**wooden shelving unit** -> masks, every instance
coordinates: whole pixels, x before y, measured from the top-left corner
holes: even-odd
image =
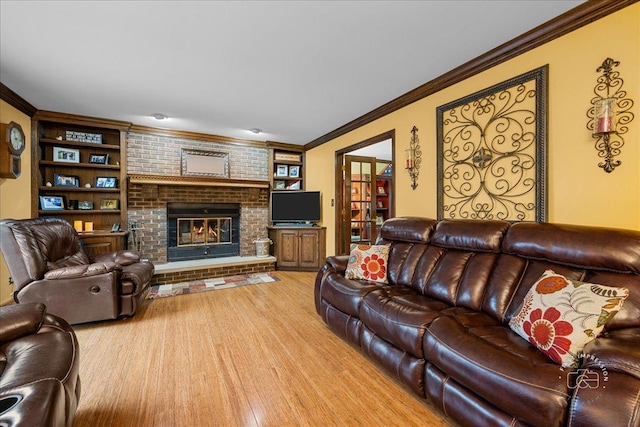
[[[126,230],[127,199],[126,194],[126,133],[129,123],[50,112],[37,112],[32,121],[32,194],[37,195],[32,201],[32,217],[54,216],[64,219],[72,224],[81,221],[83,226],[81,236],[87,242],[94,236],[102,236],[111,231],[115,223],[120,224],[122,229]],[[87,229],[87,222],[93,231]]]
[[[304,190],[304,154],[301,147],[297,146],[291,146],[287,144],[279,144],[271,149],[271,163],[272,189],[277,190]]]

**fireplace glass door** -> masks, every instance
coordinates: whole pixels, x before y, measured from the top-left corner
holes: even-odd
[[[183,246],[206,245],[232,243],[231,218],[226,217],[224,218],[177,218],[178,240],[178,246]]]

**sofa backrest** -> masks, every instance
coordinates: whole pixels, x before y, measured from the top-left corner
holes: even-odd
[[[510,264],[511,274],[517,270],[520,275],[513,278],[516,284],[501,316],[503,320],[508,321],[518,309],[527,292],[546,269],[551,269],[574,280],[603,285],[629,288],[630,294],[621,309],[605,326],[606,331],[627,327],[640,326],[640,232],[629,230],[561,224],[537,223],[516,223],[511,226],[503,240],[502,250],[504,261],[495,271],[492,287],[497,288],[506,267]]]
[[[0,221],[0,247],[17,291],[25,285],[33,281],[42,279],[47,271],[58,268],[89,263],[88,257],[83,251],[77,234],[71,225],[62,219],[43,217],[39,218],[20,220],[7,219]]]
[[[391,244],[388,267],[389,284],[408,286],[423,294],[454,305],[482,311],[505,323],[511,319],[530,288],[546,269],[551,269],[572,279],[612,286],[625,286],[632,292],[620,311],[607,325],[607,330],[640,325],[640,232],[570,225],[527,223],[512,224],[506,221],[450,220],[437,221],[423,218],[393,218],[384,223],[378,244]]]

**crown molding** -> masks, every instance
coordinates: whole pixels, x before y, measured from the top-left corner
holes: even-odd
[[[37,108],[21,97],[16,93],[4,84],[0,82],[0,99],[1,99],[20,111],[32,118],[36,113],[38,111]]]
[[[354,120],[304,145],[305,151],[309,150],[354,130],[466,79],[578,29],[588,24],[620,10],[635,3],[640,0],[590,0],[509,41],[416,88]]]
[[[228,137],[216,135],[185,131],[167,129],[144,126],[133,124],[128,130],[132,133],[138,133],[169,137],[188,139],[216,143],[223,143],[257,147],[264,148],[268,145],[266,142],[244,139]]]

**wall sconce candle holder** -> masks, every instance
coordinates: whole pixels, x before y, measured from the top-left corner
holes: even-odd
[[[421,160],[421,151],[417,134],[418,129],[415,125],[411,131],[412,135],[409,148],[405,150],[406,163],[405,168],[408,172],[412,182],[411,187],[415,190],[418,185],[417,182]]]
[[[588,121],[587,127],[592,133],[592,137],[596,140],[595,147],[598,152],[598,156],[605,160],[597,165],[610,174],[615,168],[621,164],[621,160],[614,160],[615,156],[620,155],[624,141],[622,137],[628,130],[627,124],[633,120],[634,116],[630,111],[633,105],[633,101],[626,97],[626,91],[622,90],[623,82],[617,71],[613,71],[613,67],[617,67],[620,63],[608,57],[595,71],[603,73],[598,78],[594,90],[595,96],[591,101],[592,106],[587,112]]]

